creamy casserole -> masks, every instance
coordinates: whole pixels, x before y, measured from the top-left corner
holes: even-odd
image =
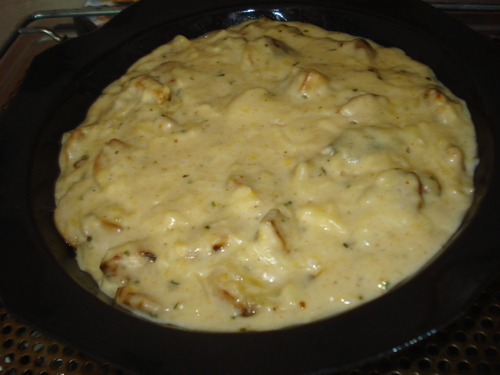
[[[193,329],[225,331],[274,329],[328,317],[378,297],[415,272],[436,254],[458,227],[471,202],[476,154],[475,133],[466,105],[437,80],[430,68],[409,58],[399,49],[382,47],[371,41],[301,23],[260,19],[208,34],[192,41],[180,36],[136,62],[123,77],[110,85],[90,109],[84,124],[64,135],[60,161],[61,173],[56,186],[56,225],[68,243],[75,247],[79,266],[96,280],[102,290],[123,306],[154,320]]]

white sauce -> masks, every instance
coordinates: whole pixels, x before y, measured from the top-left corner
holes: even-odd
[[[109,86],[91,108],[83,125],[64,136],[60,160],[61,174],[56,187],[56,224],[67,241],[76,248],[79,266],[93,276],[104,292],[131,309],[156,320],[194,329],[227,331],[274,329],[328,317],[377,297],[418,270],[436,254],[458,226],[470,204],[473,191],[472,175],[477,161],[474,129],[465,105],[438,81],[428,67],[410,59],[402,51],[341,33],[325,31],[313,25],[262,19],[212,33],[192,41],[180,36],[135,63],[124,76]]]

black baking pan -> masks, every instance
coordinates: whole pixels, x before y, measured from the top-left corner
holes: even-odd
[[[355,0],[265,1],[221,0],[216,3],[199,0],[172,1],[164,0],[143,0],[119,14],[101,29],[52,48],[35,58],[17,95],[0,121],[1,229],[0,294],[4,304],[19,319],[53,337],[96,357],[138,374],[294,374],[331,373],[378,358],[417,342],[458,317],[500,270],[499,211],[498,129],[500,122],[500,55],[496,47],[481,36],[427,4],[416,0]],[[208,31],[228,27],[263,15],[272,19],[308,22],[325,28],[369,38],[385,46],[401,48],[410,56],[430,66],[441,81],[468,104],[477,130],[480,163],[476,169],[474,202],[459,230],[434,260],[411,278],[381,297],[343,314],[314,323],[267,332],[209,333],[163,326],[141,319],[118,307],[100,291],[90,277],[78,269],[73,251],[58,234],[53,222],[54,184],[58,174],[57,160],[62,133],[79,125],[91,104],[106,86],[123,74],[133,62],[180,33],[192,39]]]

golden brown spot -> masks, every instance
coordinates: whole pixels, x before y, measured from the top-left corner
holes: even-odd
[[[312,90],[317,89],[327,84],[329,80],[327,76],[324,75],[313,69],[309,70],[304,70],[301,74],[302,83],[299,88],[299,92],[304,95],[310,94]]]
[[[131,285],[126,285],[117,289],[115,297],[116,302],[129,307],[145,312],[149,314],[153,317],[156,317],[157,312],[161,309],[161,305],[151,297],[139,291],[135,286]]]
[[[233,306],[239,310],[240,312],[240,316],[244,317],[248,317],[253,315],[257,313],[257,311],[255,307],[252,303],[248,302],[244,302],[232,295],[231,293],[224,289],[221,290],[221,291],[224,298],[231,302]]]
[[[101,223],[102,228],[108,231],[117,232],[121,232],[123,228],[119,225],[102,219],[98,219]]]
[[[108,278],[117,276],[118,275],[119,263],[122,259],[122,254],[118,254],[116,255],[110,259],[105,261],[103,260],[100,265],[100,269],[104,274]]]
[[[266,224],[270,226],[273,230],[277,237],[281,243],[283,251],[290,254],[290,251],[287,246],[287,243],[285,239],[285,233],[286,229],[284,223],[286,220],[281,213],[279,209],[272,209],[264,217],[261,222]]]
[[[81,158],[81,159],[74,163],[74,165],[73,165],[75,169],[77,169],[81,167],[89,158],[90,157],[86,155]]]
[[[353,41],[354,47],[357,50],[363,50],[366,54],[369,59],[373,59],[376,57],[377,53],[375,49],[364,39],[360,38],[358,38]]]
[[[137,253],[141,256],[144,257],[150,262],[155,262],[157,258],[156,255],[148,251],[141,250]]]
[[[115,162],[116,155],[117,155],[123,150],[130,146],[120,140],[114,138],[107,142],[98,155],[94,163],[93,170],[94,175],[98,174],[102,170],[107,167],[112,166]]]

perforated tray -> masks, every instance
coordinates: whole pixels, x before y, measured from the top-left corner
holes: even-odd
[[[497,279],[483,292],[475,303],[471,305],[468,311],[454,323],[444,329],[437,331],[434,335],[390,356],[385,357],[374,363],[342,372],[337,375],[405,375],[500,374],[500,279]],[[48,337],[14,319],[4,307],[0,305],[0,373],[7,375],[96,374],[103,375],[109,374],[124,375],[129,374],[107,363],[96,360]]]

